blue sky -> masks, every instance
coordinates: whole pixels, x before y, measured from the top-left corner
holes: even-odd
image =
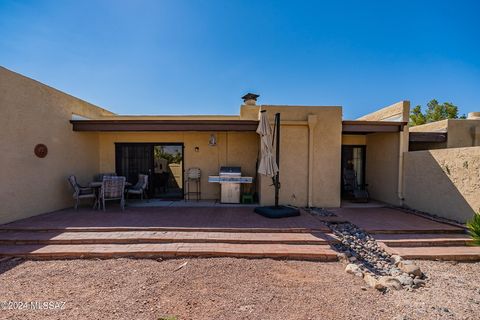
[[[403,99],[423,105],[432,98],[457,104],[462,114],[480,109],[480,1],[269,1],[263,0],[175,1],[87,1],[42,1],[0,0],[0,65],[35,79],[85,100],[122,114],[238,114],[242,94],[252,91],[261,95],[258,103],[301,105],[343,105],[345,119],[351,119]]]

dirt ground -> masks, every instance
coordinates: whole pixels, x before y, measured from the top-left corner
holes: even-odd
[[[213,259],[149,260],[118,259],[114,260],[22,261],[7,261],[0,264],[0,319],[161,319],[168,316],[173,319],[392,319],[478,319],[480,312],[480,264],[455,264],[439,262],[417,262],[430,278],[427,287],[412,292],[402,291],[383,294],[373,289],[365,289],[363,280],[347,274],[340,263],[325,263],[296,261],[254,260],[227,258],[211,258]],[[50,302],[50,309],[34,310],[24,302]],[[10,302],[23,302],[15,306],[31,309],[8,310],[16,305]]]

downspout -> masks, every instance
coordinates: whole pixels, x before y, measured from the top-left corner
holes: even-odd
[[[308,190],[307,199],[308,207],[313,207],[313,173],[314,155],[313,151],[314,145],[314,130],[317,123],[317,115],[308,115],[309,142],[308,153]]]
[[[399,145],[398,178],[398,190],[397,192],[400,206],[404,206],[404,152],[408,152],[408,125],[404,125],[399,133],[400,134],[399,141]]]

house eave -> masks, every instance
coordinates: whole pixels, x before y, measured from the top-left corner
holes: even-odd
[[[73,127],[73,131],[93,131],[98,132],[121,131],[125,131],[129,132],[136,131],[255,131],[258,125],[258,121],[248,120],[69,120]]]
[[[349,134],[359,134],[378,133],[399,132],[403,131],[405,125],[407,125],[407,122],[389,121],[375,121],[353,120],[343,120],[342,123],[342,133]]]

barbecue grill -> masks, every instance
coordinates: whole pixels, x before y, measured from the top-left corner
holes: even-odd
[[[219,172],[219,176],[209,176],[208,181],[214,183],[220,183],[221,189],[221,203],[240,203],[240,185],[243,183],[253,183],[253,177],[241,177],[241,167],[233,167],[221,166]]]

